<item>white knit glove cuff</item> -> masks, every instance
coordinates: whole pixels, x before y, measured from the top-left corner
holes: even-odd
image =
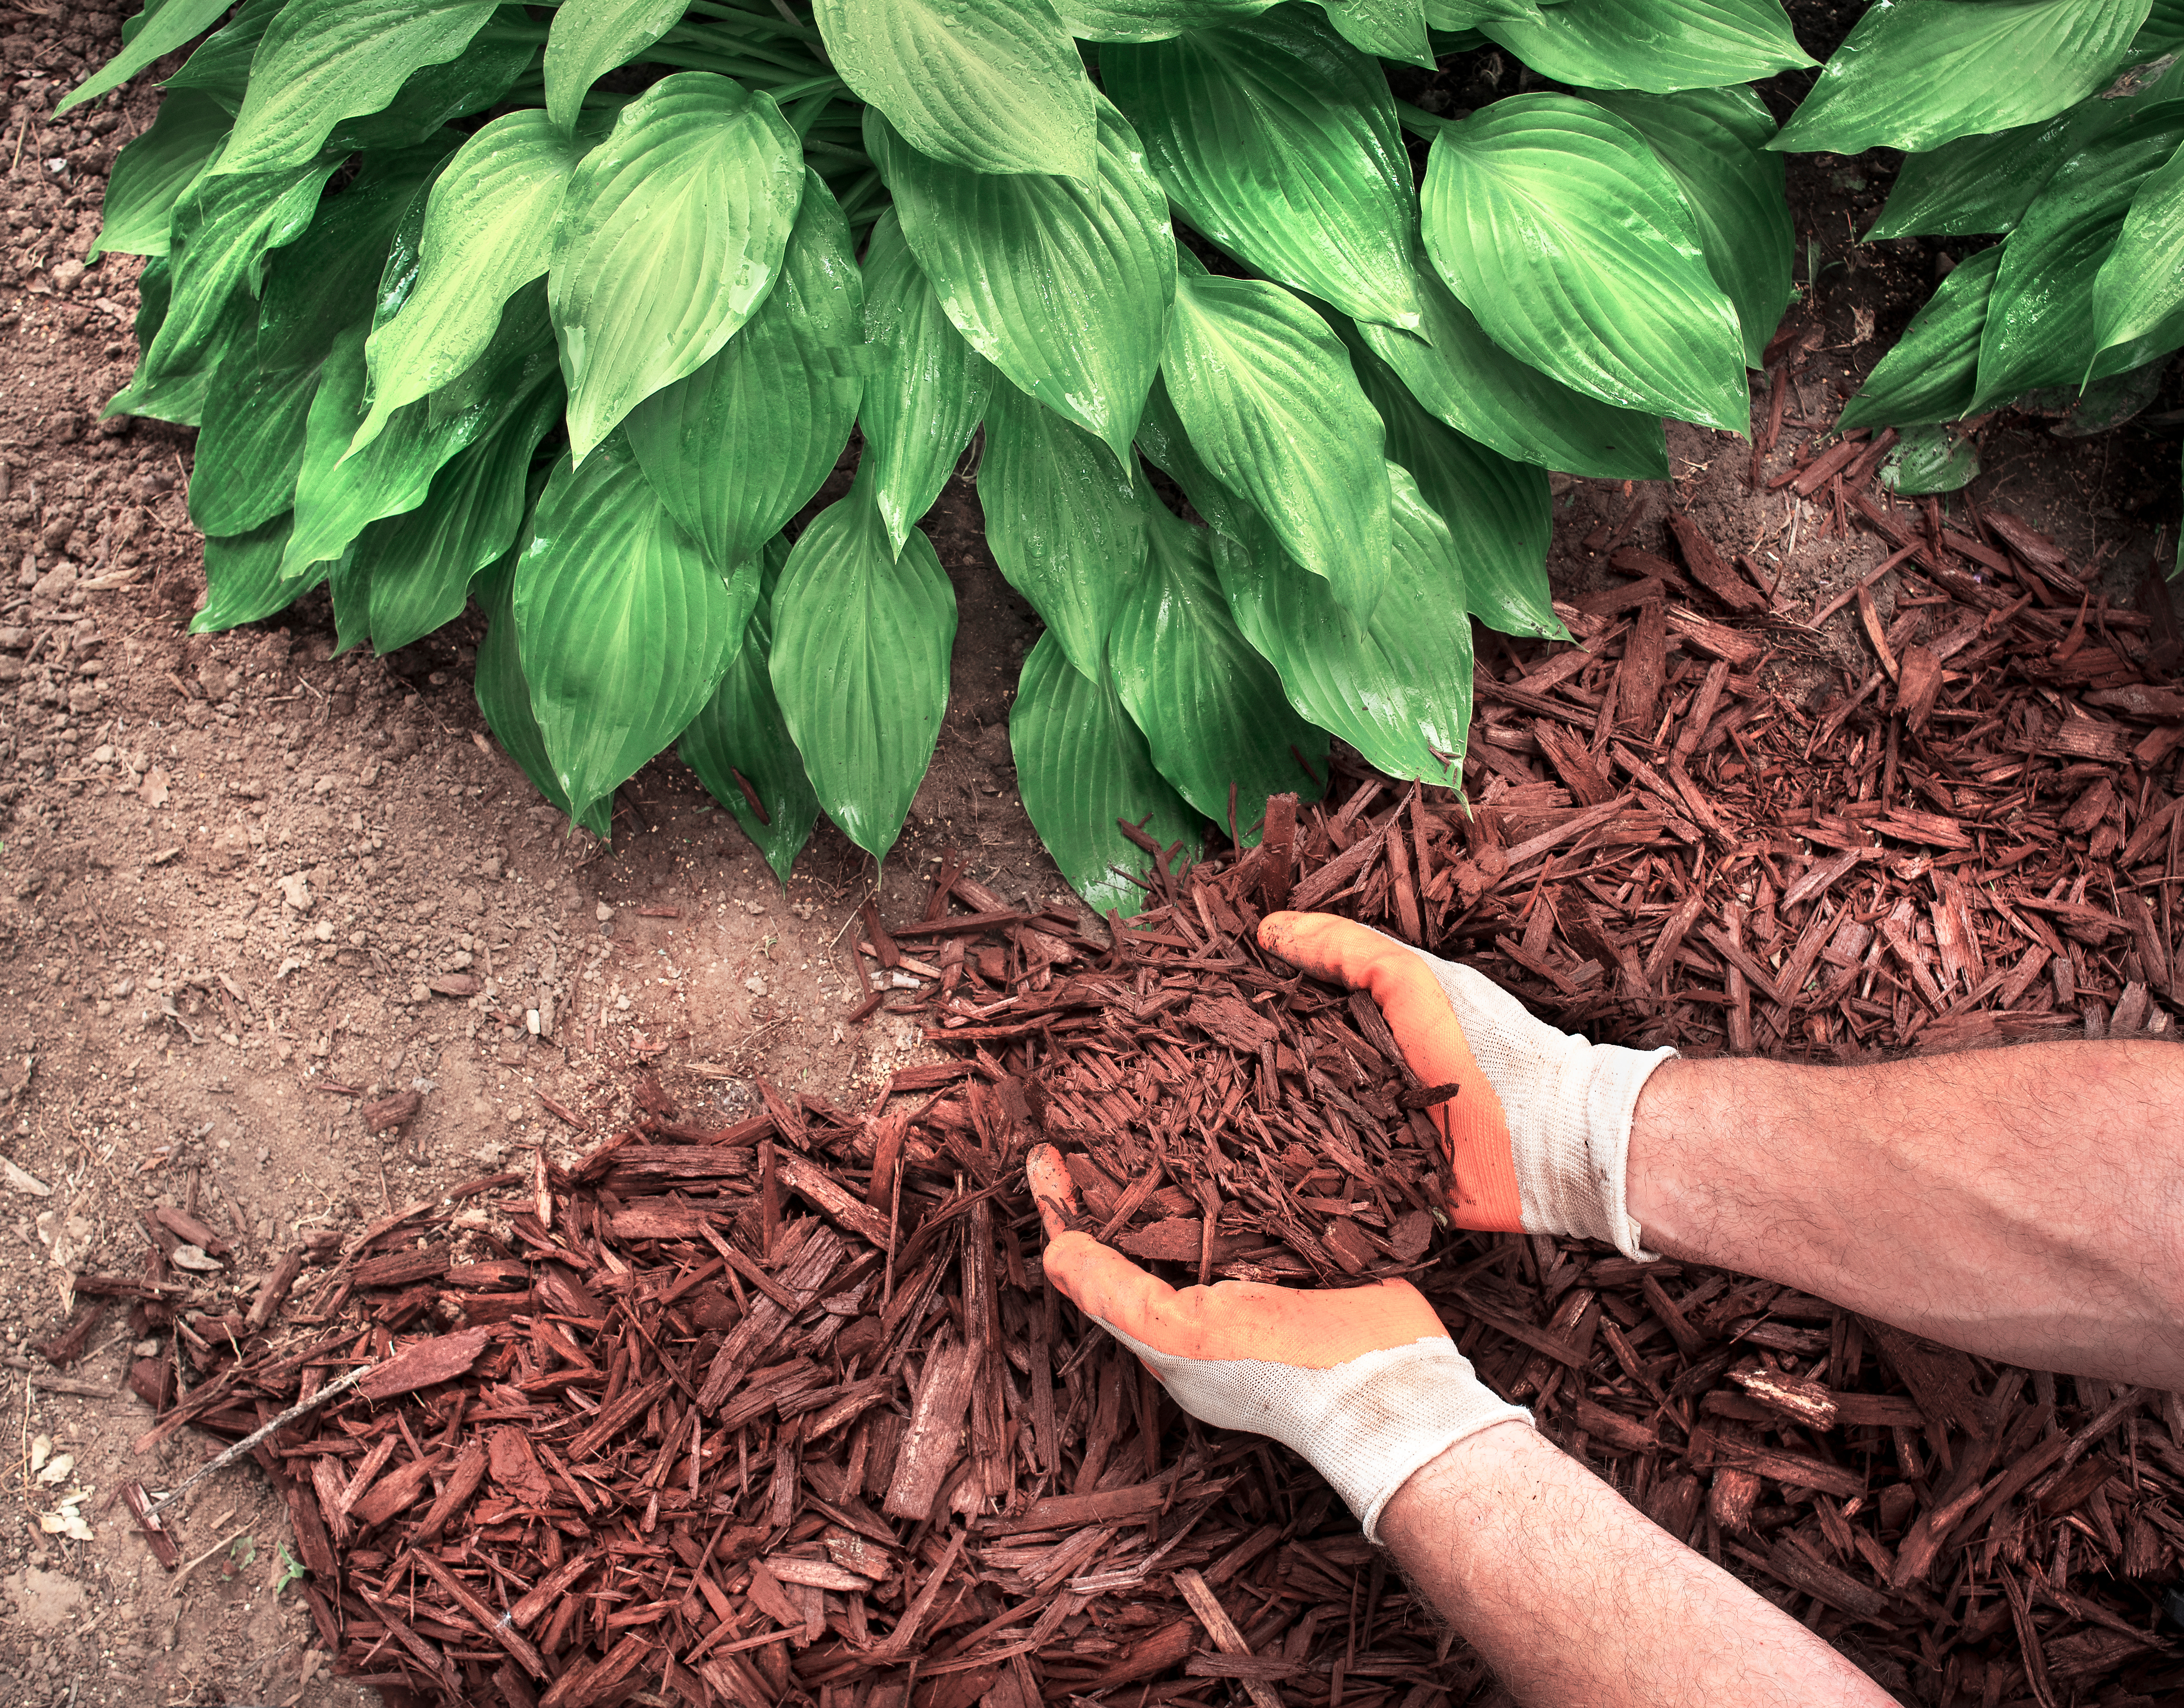
[[[1669,1047],[1649,1051],[1590,1043],[1538,1020],[1507,992],[1469,967],[1412,949],[1429,965],[1448,996],[1477,1063],[1499,1098],[1507,1122],[1525,1231],[1601,1239],[1639,1260],[1652,1259],[1628,1208],[1627,1170],[1632,1116],[1646,1081],[1660,1064],[1678,1054]]]
[[[1529,1410],[1502,1401],[1479,1380],[1470,1363],[1446,1335],[1423,1338],[1407,1345],[1374,1351],[1327,1369],[1315,1370],[1261,1360],[1189,1359],[1164,1355],[1111,1327],[1108,1331],[1144,1361],[1182,1408],[1206,1424],[1265,1435],[1283,1442],[1306,1458],[1357,1513],[1368,1539],[1378,1543],[1377,1525],[1383,1507],[1409,1477],[1460,1439],[1503,1421],[1532,1422]]]

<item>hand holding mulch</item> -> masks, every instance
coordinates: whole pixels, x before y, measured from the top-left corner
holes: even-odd
[[[1424,1298],[1408,1282],[1389,1278],[1373,1287],[1319,1293],[1234,1280],[1178,1292],[1067,1222],[1077,1210],[1077,1193],[1059,1152],[1043,1145],[1032,1151],[1026,1171],[1047,1236],[1045,1275],[1069,1299],[1134,1353],[1188,1414],[1213,1426],[1272,1436],[1302,1455],[1346,1501],[1372,1538],[1381,1509],[1407,1478],[1457,1441],[1502,1422],[1530,1423],[1529,1412],[1502,1402],[1481,1383]]]
[[[1427,1085],[1456,1087],[1456,1095],[1430,1107],[1449,1179],[1448,1210],[1456,1225],[1477,1230],[1563,1234],[1613,1243],[1634,1260],[1647,1257],[1627,1207],[1626,1174],[1632,1115],[1648,1076],[1676,1051],[1597,1045],[1541,1022],[1490,978],[1334,915],[1270,915],[1259,931],[1262,945],[1318,977],[1372,995],[1412,1071]]]

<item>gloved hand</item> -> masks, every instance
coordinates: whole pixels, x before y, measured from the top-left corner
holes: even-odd
[[[1674,1049],[1645,1051],[1591,1043],[1536,1020],[1508,993],[1468,967],[1438,959],[1364,926],[1329,915],[1280,912],[1266,917],[1258,933],[1262,947],[1318,977],[1369,993],[1379,1004],[1413,1072],[1426,1086],[1458,1084],[1460,1093],[1429,1111],[1442,1138],[1449,1178],[1448,1211],[1457,1225],[1474,1229],[1569,1234],[1608,1242],[1632,1258],[1645,1259],[1641,1231],[1627,1210],[1626,1171],[1632,1117],[1646,1079]]]
[[[1232,1281],[1177,1291],[1063,1220],[1076,1210],[1075,1188],[1059,1153],[1045,1144],[1031,1152],[1026,1172],[1048,1236],[1044,1271],[1063,1294],[1139,1358],[1184,1410],[1206,1424],[1268,1435],[1299,1451],[1346,1499],[1373,1541],[1382,1507],[1410,1477],[1457,1441],[1502,1421],[1531,1421],[1528,1411],[1502,1402],[1480,1383],[1424,1296],[1401,1279],[1348,1290],[1312,1291]]]

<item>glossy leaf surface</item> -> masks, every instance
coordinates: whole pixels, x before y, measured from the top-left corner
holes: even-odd
[[[1509,459],[1451,430],[1421,409],[1389,370],[1368,353],[1359,357],[1359,381],[1387,425],[1387,456],[1413,476],[1421,495],[1446,523],[1459,564],[1468,609],[1487,626],[1518,637],[1566,639],[1568,631],[1554,611],[1545,565],[1553,524],[1551,491],[1545,470]]]
[[[203,545],[208,598],[190,624],[190,633],[218,632],[275,615],[309,589],[315,582],[284,580],[280,570],[291,520],[285,511],[251,531],[234,537],[207,537]]]
[[[1635,128],[1592,103],[1563,96],[1532,95],[1502,100],[1435,137],[1423,194],[1425,247],[1445,281],[1502,348],[1580,391],[1623,408],[1644,408],[1741,434],[1750,423],[1737,311],[1711,276],[1680,188]]]
[[[797,541],[774,594],[771,675],[777,698],[821,805],[850,841],[880,860],[892,848],[930,760],[947,701],[950,648],[957,621],[954,592],[928,540],[914,530],[899,556],[891,550],[878,509],[862,483],[812,520]]]
[[[1162,846],[1195,843],[1201,822],[1154,765],[1147,744],[1106,676],[1089,681],[1072,666],[1053,634],[1043,636],[1025,659],[1010,719],[1010,737],[1022,799],[1032,823],[1072,889],[1095,911],[1133,916],[1145,909],[1145,892],[1123,874],[1147,871],[1150,860],[1117,826],[1125,819]]]
[[[742,646],[712,697],[678,740],[678,752],[718,803],[727,808],[783,884],[816,822],[821,808],[774,694],[768,663],[772,645],[771,598],[763,594],[749,617]]]
[[[532,459],[560,418],[565,395],[556,373],[549,371],[501,424],[450,459],[434,476],[426,501],[414,509],[369,525],[351,550],[354,565],[368,581],[369,626],[373,646],[382,654],[397,650],[461,615],[472,581],[518,544],[517,533],[543,476],[534,473]]]
[[[1279,675],[1245,637],[1230,613],[1212,567],[1210,530],[1181,520],[1155,499],[1147,505],[1151,547],[1146,565],[1117,614],[1110,661],[1115,688],[1146,742],[1156,767],[1193,808],[1221,825],[1228,822],[1233,793],[1236,831],[1248,843],[1270,793],[1295,789],[1308,799],[1318,793],[1313,778],[1326,776],[1327,734],[1301,718],[1285,700]]]
[[[101,231],[84,259],[89,261],[107,252],[153,256],[168,253],[170,225],[176,203],[223,146],[231,125],[230,114],[218,103],[198,92],[168,94],[151,129],[125,145],[114,161],[103,202]]]
[[[2178,152],[2141,181],[2115,242],[2096,277],[2093,297],[2094,348],[2103,350],[2154,332],[2184,303],[2184,151]]]
[[[976,174],[928,160],[907,146],[874,108],[865,114],[866,146],[892,190],[905,238],[948,315],[975,349],[1023,390],[1125,456],[1159,357],[1175,285],[1175,253],[1164,195],[1127,122],[1104,100],[1100,102],[1097,179]]]
[[[1770,146],[1778,149],[1855,155],[1877,145],[1921,151],[1970,134],[1998,131],[2048,119],[2101,88],[2120,63],[2148,9],[2148,0],[1994,0],[1970,5],[1951,0],[1897,0],[1868,8],[1823,69],[1814,89]]]
[[[1419,312],[1411,271],[1417,198],[1385,77],[1379,65],[1342,39],[1312,8],[1295,5],[1245,25],[1193,32],[1153,46],[1107,48],[1100,60],[1105,88],[1136,128],[1155,174],[1189,224],[1259,273],[1318,296],[1354,317],[1415,327]]]
[[[316,154],[342,120],[378,113],[388,106],[414,71],[457,59],[494,14],[499,0],[381,0],[361,7],[353,0],[290,0],[269,25],[253,59],[249,85],[228,144],[214,170],[219,174],[263,173],[301,164]]]
[[[863,291],[848,223],[824,182],[813,172],[808,181],[777,283],[750,323],[689,378],[655,393],[633,410],[626,423],[629,443],[662,500],[723,576],[744,569],[820,487],[847,443],[863,392],[865,322]]]
[[[679,735],[713,693],[738,643],[757,588],[755,573],[741,590],[731,590],[661,504],[625,445],[616,439],[579,469],[562,462],[539,502],[529,541],[518,561],[513,598],[522,670],[552,772],[577,815],[612,791]]]
[[[1056,10],[1071,33],[1080,39],[1100,42],[1140,42],[1169,39],[1185,31],[1206,29],[1258,16],[1279,3],[1279,0],[1056,0]]]
[[[1029,601],[1073,666],[1090,681],[1100,677],[1116,613],[1139,577],[1146,559],[1149,502],[1142,487],[1126,481],[1110,452],[1084,431],[1039,405],[1005,380],[996,385],[988,409],[986,443],[977,483],[989,546],[1005,577]]]
[[[892,550],[896,552],[941,491],[984,414],[995,378],[992,366],[970,346],[951,321],[904,238],[893,209],[881,215],[869,239],[863,272],[866,327],[874,365],[863,392],[860,421],[866,442],[860,472],[870,483]]]
[[[1476,27],[1543,76],[1573,85],[1665,92],[1745,82],[1815,63],[1799,47],[1779,0],[1563,0],[1543,8],[1534,19],[1482,19]]]
[[[554,13],[543,60],[544,111],[550,122],[566,134],[574,131],[585,96],[599,77],[635,58],[666,33],[688,11],[689,0],[564,0]]]
[[[1978,235],[2010,232],[2062,162],[2089,147],[2157,99],[2172,98],[2184,88],[2184,60],[2171,60],[2133,95],[2082,102],[2048,120],[1993,133],[1966,136],[1905,159],[1881,214],[1866,235],[1874,241],[1909,235]],[[2145,70],[2153,72],[2164,61],[2147,62]]]
[[[1424,0],[1317,0],[1330,24],[1355,47],[1367,54],[1431,70],[1435,64]]]
[[[577,165],[562,205],[551,249],[550,298],[571,401],[567,420],[573,453],[579,464],[639,401],[702,367],[749,318],[773,286],[804,188],[799,141],[770,98],[711,73],[670,75],[622,109],[610,136]]]
[[[1681,187],[1696,225],[1709,272],[1737,310],[1747,368],[1762,369],[1765,348],[1796,293],[1792,280],[1794,231],[1786,192],[1786,162],[1764,149],[1776,126],[1763,105],[1748,88],[1703,89],[1669,96],[1596,91],[1590,97],[1634,125]]]
[[[1880,484],[1900,496],[1913,497],[1957,491],[1968,483],[1980,473],[1981,460],[1976,440],[1938,423],[1911,427],[1884,459],[1877,473]]]
[[[233,0],[168,0],[155,9],[146,7],[141,27],[128,39],[121,53],[63,99],[55,108],[56,117],[117,87],[213,26],[227,13]]]
[[[512,607],[517,554],[511,554],[480,580],[480,601],[488,616],[488,627],[474,669],[474,693],[479,707],[498,740],[546,799],[603,840],[610,835],[611,797],[602,798],[581,809],[574,809],[549,759],[543,737],[533,709],[521,659],[517,621]]]
[[[1887,425],[1901,427],[1956,419],[1970,412],[1976,396],[1980,348],[1987,318],[1989,298],[2005,250],[1999,245],[1967,257],[1945,277],[1843,411],[1836,424],[1841,430]]]
[[[1344,337],[1357,338],[1395,370],[1418,403],[1446,424],[1514,459],[1558,471],[1612,479],[1666,479],[1669,468],[1665,433],[1658,414],[1616,407],[1572,388],[1501,348],[1429,266],[1416,270],[1418,295],[1425,316],[1417,334],[1371,322],[1357,322]]]
[[[191,518],[208,536],[242,535],[293,509],[297,479],[304,459],[307,421],[321,372],[316,364],[262,373],[259,368],[257,339],[238,337],[214,375],[208,393],[187,493]]]
[[[883,113],[914,148],[939,163],[981,174],[1058,174],[1089,181],[1095,175],[1096,151],[1094,92],[1067,28],[1049,0],[816,0],[815,15],[836,69],[855,92]]]
[[[2093,147],[2061,164],[2003,248],[1982,337],[1975,409],[2002,403],[2036,387],[2081,383],[2095,355],[2093,298],[2096,281],[2141,184],[2165,164],[2184,139],[2184,103],[2170,102],[2145,109]]]
[[[357,450],[376,438],[394,411],[452,381],[482,355],[493,339],[508,298],[547,270],[554,229],[577,153],[538,109],[525,109],[494,121],[475,134],[448,164],[432,189],[418,243],[418,271],[398,313],[376,329],[365,348],[372,401],[351,447]]]
[[[1221,482],[1263,515],[1299,565],[1328,581],[1336,599],[1348,610],[1368,615],[1379,595],[1390,550],[1381,420],[1358,387],[1347,353],[1328,325],[1291,293],[1271,283],[1216,277],[1193,270],[1180,281],[1164,367],[1167,387],[1195,448]]]
[[[1217,541],[1216,565],[1239,628],[1279,670],[1290,702],[1304,715],[1351,743],[1372,764],[1393,776],[1446,784],[1468,741],[1473,651],[1462,572],[1449,530],[1403,469],[1393,466],[1395,550],[1387,589],[1368,622],[1361,622],[1337,605],[1318,578],[1305,573],[1267,539],[1250,543]]]
[[[220,359],[225,337],[255,314],[254,298],[268,250],[294,241],[307,229],[318,207],[320,190],[339,160],[323,160],[291,171],[246,176],[203,178],[178,201],[172,228],[170,301],[156,338],[145,353],[136,384],[141,387],[164,384],[188,375],[209,375]]]
[[[457,453],[532,406],[539,390],[553,387],[556,374],[543,314],[543,292],[535,286],[511,300],[496,339],[471,381],[465,407],[435,411],[429,400],[419,400],[397,414],[385,431],[354,456],[347,451],[365,409],[361,327],[337,341],[312,404],[304,458],[297,487],[297,526],[288,548],[288,574],[300,574],[309,564],[340,558],[370,523],[412,510],[426,500],[437,470]]]

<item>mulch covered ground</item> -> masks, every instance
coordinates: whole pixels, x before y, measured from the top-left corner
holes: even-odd
[[[824,1708],[1023,1708],[1065,1699],[1368,1708],[1503,1700],[1300,1462],[1256,1438],[1205,1435],[1041,1282],[1021,1157],[1043,1138],[1073,1155],[1089,1225],[1179,1284],[1228,1276],[1329,1285],[1401,1272],[1425,1288],[1487,1380],[1659,1522],[1842,1646],[1894,1692],[1923,1704],[2154,1704],[2184,1692],[2184,1400],[1991,1365],[1766,1282],[1552,1240],[1446,1231],[1418,1087],[1370,1005],[1298,977],[1253,944],[1260,912],[1278,904],[1340,910],[1482,967],[1554,1021],[1613,1038],[1831,1060],[2031,1038],[2166,1032],[2175,993],[2182,696],[2164,683],[2184,647],[2158,585],[2136,610],[2109,608],[2053,547],[2007,516],[1884,508],[1868,487],[1880,448],[1853,442],[1785,475],[1889,549],[1852,604],[1871,656],[1831,692],[1792,698],[1770,661],[1816,656],[1805,610],[1781,611],[1763,573],[1680,525],[1677,561],[1591,542],[1630,581],[1565,609],[1575,645],[1494,646],[1479,667],[1467,815],[1451,795],[1341,771],[1322,804],[1275,804],[1262,848],[1223,868],[1160,863],[1139,926],[1112,947],[944,869],[921,919],[866,921],[871,957],[908,976],[949,1065],[908,1070],[866,1111],[767,1093],[763,1114],[721,1132],[684,1124],[664,1094],[578,1166],[492,1177],[284,1264],[247,1318],[192,1314],[187,1265],[220,1257],[218,1232],[164,1211],[142,1276],[78,1279],[178,1341],[136,1378],[161,1414],[146,1444],[191,1427],[236,1438],[367,1361],[373,1371],[251,1453],[287,1498],[324,1644],[395,1701],[819,1703]]]

